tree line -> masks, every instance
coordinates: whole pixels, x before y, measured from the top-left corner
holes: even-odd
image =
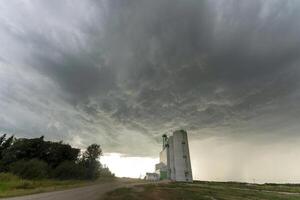
[[[103,167],[99,160],[99,159],[102,154],[102,150],[98,144],[93,144],[87,147],[87,148],[82,154],[79,148],[73,148],[70,144],[65,144],[61,141],[59,142],[45,141],[43,136],[38,138],[33,138],[29,139],[25,138],[17,138],[13,136],[7,138],[5,133],[0,138],[0,172],[7,172],[12,173],[26,179],[42,179],[51,178],[64,180],[69,179],[84,179],[93,180],[98,178],[101,176],[114,176],[107,167]]]

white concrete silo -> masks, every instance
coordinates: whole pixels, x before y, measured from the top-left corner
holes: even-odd
[[[161,179],[169,179],[173,181],[193,182],[192,176],[191,163],[190,158],[188,141],[187,132],[183,130],[178,130],[173,133],[173,135],[168,138],[165,134],[163,137],[163,149],[160,153],[160,163],[156,165],[156,170],[158,174],[160,174]]]
[[[187,132],[183,130],[178,130],[173,133],[173,134],[174,135],[169,138],[169,163],[168,161],[170,168],[170,179],[176,181],[185,181],[189,182],[193,181],[192,176],[191,162],[190,160],[189,147],[188,143]]]

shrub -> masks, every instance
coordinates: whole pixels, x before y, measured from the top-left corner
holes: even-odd
[[[35,187],[32,181],[24,180],[23,180],[17,184],[15,188],[18,189],[31,189],[35,188]]]
[[[8,172],[6,171],[8,170],[6,165],[5,164],[1,159],[0,162],[0,173]]]
[[[62,163],[57,167],[55,168],[53,174],[54,178],[57,178],[62,180],[73,179],[83,179],[85,174],[85,168],[81,165],[70,161],[66,161]]]
[[[15,181],[19,180],[19,177],[13,174],[9,173],[0,173],[0,182],[4,182]]]
[[[103,167],[102,169],[101,167],[100,173],[100,177],[115,177],[115,175],[110,171],[108,167]]]
[[[12,163],[9,167],[9,171],[16,175],[20,176],[21,178],[28,179],[43,179],[48,177],[48,164],[43,161],[37,159],[33,159],[28,161],[21,160],[23,161],[18,161],[14,163]]]
[[[84,162],[85,172],[85,179],[94,180],[98,178],[99,178],[100,174],[101,167],[102,167],[100,162],[96,160],[93,160],[89,161],[89,160]]]

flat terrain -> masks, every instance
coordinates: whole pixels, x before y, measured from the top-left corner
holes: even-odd
[[[131,179],[116,179],[112,181],[108,181],[78,188],[43,193],[19,197],[3,198],[7,200],[102,200],[165,200],[235,200],[300,200],[300,185],[290,185],[265,184],[261,185],[257,184],[235,183],[229,182],[225,183],[217,182],[202,182],[198,181],[193,183],[178,183],[162,182],[154,183]]]
[[[146,200],[218,200],[287,200],[300,200],[300,185],[285,185],[265,184],[261,185],[255,184],[231,183],[205,182],[196,182],[191,184],[177,183],[172,183],[139,185],[132,187],[119,188],[113,191],[107,193],[103,200],[139,200],[141,199]]]
[[[18,197],[8,198],[4,198],[2,199],[13,200],[98,200],[106,193],[120,187],[125,187],[137,184],[144,183],[144,182],[138,180],[132,179],[116,179],[112,181],[108,181],[78,188],[59,191],[42,193],[24,196]]]
[[[95,184],[97,182],[89,181],[85,181],[71,180],[67,181],[51,180],[27,180],[18,179],[14,180],[0,180],[0,198],[17,196],[21,196],[31,194],[54,191],[79,187]]]

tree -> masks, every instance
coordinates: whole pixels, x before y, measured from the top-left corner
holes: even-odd
[[[0,172],[11,172],[21,177],[31,179],[52,177],[50,178],[69,179],[95,179],[100,176],[111,176],[109,169],[101,166],[99,159],[102,154],[101,146],[96,144],[89,145],[81,157],[79,157],[80,150],[62,142],[57,142],[45,141],[43,136],[36,138],[26,139],[28,138],[16,138],[12,136],[6,139],[6,134],[0,136]]]
[[[100,145],[95,144],[91,144],[84,153],[83,156],[82,161],[81,161],[83,165],[86,169],[86,173],[85,178],[90,179],[97,179],[100,175],[100,171],[102,167],[102,166],[98,159],[102,154],[102,150],[100,147]]]
[[[45,161],[51,168],[55,168],[61,163],[65,161],[72,161],[74,162],[78,160],[80,149],[72,148],[69,144],[64,144],[61,142],[55,142],[45,141],[43,136],[39,138],[28,139],[24,138],[17,139],[8,147],[3,149],[2,155],[2,159],[3,163],[7,165],[14,162],[21,160],[39,159]],[[5,143],[10,139],[9,137]]]
[[[88,160],[93,161],[98,159],[102,154],[102,148],[101,150],[100,145],[94,144],[93,144],[89,146],[88,147],[84,154],[83,153],[83,158],[84,160]]]
[[[3,152],[11,146],[14,141],[14,136],[12,136],[7,139],[6,138],[6,134],[3,134],[0,138],[0,159],[4,158],[3,157]]]
[[[7,139],[6,138],[6,134],[3,134],[0,138],[0,172],[5,172],[9,169],[8,168],[6,164],[3,160],[4,152],[8,150],[7,149],[11,146],[15,139],[14,140],[14,136],[12,136]]]
[[[75,161],[77,161],[79,157],[80,149],[74,148],[67,144],[63,144],[62,142],[53,142],[47,141],[46,143],[45,141],[44,148],[40,156],[40,159],[43,160],[48,163],[48,164],[51,168],[55,168],[60,164],[65,161],[77,162]]]

